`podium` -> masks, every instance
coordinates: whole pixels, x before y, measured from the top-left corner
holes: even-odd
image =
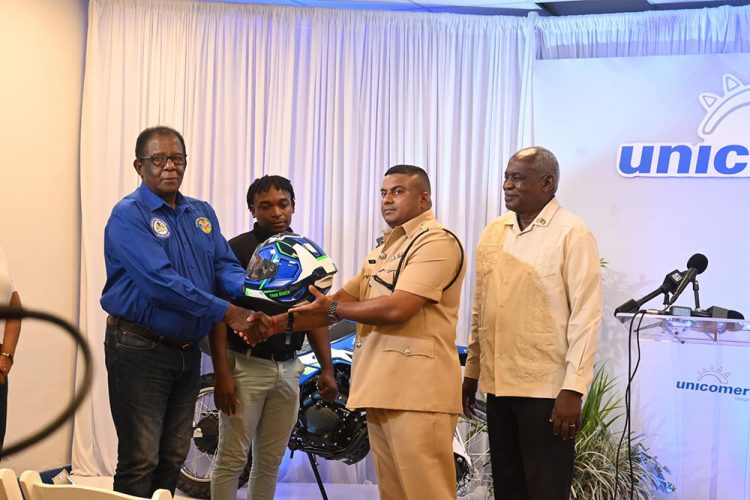
[[[631,388],[631,419],[634,432],[647,436],[646,444],[654,456],[672,472],[667,478],[678,488],[667,498],[692,499],[750,499],[750,321],[699,317],[650,315],[620,314],[616,316],[623,325],[626,336],[632,322],[633,342],[638,334],[642,361]]]

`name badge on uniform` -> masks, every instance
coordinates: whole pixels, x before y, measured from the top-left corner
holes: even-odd
[[[404,255],[404,251],[401,251],[389,257],[386,262],[392,262],[399,259]]]

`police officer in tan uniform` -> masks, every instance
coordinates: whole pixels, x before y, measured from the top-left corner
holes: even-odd
[[[292,310],[294,329],[306,329],[346,319],[358,322],[348,407],[366,409],[370,444],[374,455],[380,495],[384,499],[447,499],[456,497],[452,439],[458,416],[461,412],[461,370],[455,345],[457,317],[464,271],[463,250],[459,241],[436,220],[432,210],[429,178],[423,169],[409,165],[397,165],[386,171],[381,190],[381,212],[388,226],[382,243],[367,256],[359,273],[332,296],[324,296],[311,287],[317,298],[313,303]],[[288,315],[273,317],[274,333],[286,330]]]

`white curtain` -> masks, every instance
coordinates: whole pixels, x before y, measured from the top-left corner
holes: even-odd
[[[619,57],[749,52],[750,48],[750,7],[724,7],[696,10],[659,11],[591,16],[576,16],[557,18],[540,18],[537,28],[539,46],[538,59],[555,59],[597,57]]]
[[[216,209],[225,237],[231,237],[251,227],[244,195],[251,180],[268,172],[288,176],[295,186],[298,204],[292,227],[323,244],[338,265],[337,287],[354,274],[384,225],[379,212],[379,189],[384,171],[396,162],[424,166],[432,179],[435,214],[464,241],[469,269],[474,246],[485,223],[499,213],[503,165],[521,143],[516,125],[521,113],[521,91],[530,76],[533,34],[524,18],[416,14],[275,7],[183,1],[90,0],[81,139],[82,243],[81,325],[95,351],[97,375],[93,393],[76,417],[73,448],[73,467],[79,475],[112,475],[115,463],[115,437],[109,413],[102,345],[105,315],[97,303],[104,283],[103,229],[112,206],[139,184],[132,166],[134,141],[140,129],[157,124],[171,125],[184,133],[189,161],[182,192],[209,201]],[[458,342],[466,341],[471,290],[471,272],[466,275]],[[363,480],[352,471],[349,481]],[[336,472],[336,481],[348,480]]]
[[[464,286],[458,342],[466,341],[472,285],[472,252],[482,227],[501,211],[501,181],[505,163],[515,149],[532,144],[532,76],[534,59],[688,54],[749,51],[750,45],[749,7],[560,18],[512,18],[267,7],[182,0],[90,0],[81,143],[82,242],[81,325],[94,349],[97,373],[93,394],[76,416],[72,464],[78,474],[107,475],[115,469],[115,438],[109,414],[102,345],[105,316],[98,303],[104,281],[103,228],[112,206],[139,184],[132,166],[134,139],[144,127],[164,123],[184,132],[189,162],[182,192],[209,201],[216,210],[226,238],[249,229],[250,219],[244,200],[247,187],[253,179],[268,172],[288,176],[297,190],[297,210],[292,227],[324,245],[339,267],[336,286],[354,274],[382,227],[378,191],[384,170],[394,163],[412,163],[425,167],[432,180],[436,215],[464,241],[469,271]],[[361,481],[372,476],[360,474],[324,471],[324,479]]]

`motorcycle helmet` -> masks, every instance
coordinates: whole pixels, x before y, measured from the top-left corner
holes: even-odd
[[[280,233],[269,238],[257,247],[248,265],[243,290],[244,298],[264,301],[286,308],[297,306],[315,300],[308,289],[309,285],[314,285],[324,294],[328,292],[333,282],[333,276],[337,271],[333,262],[318,245],[306,237],[292,233]]]

